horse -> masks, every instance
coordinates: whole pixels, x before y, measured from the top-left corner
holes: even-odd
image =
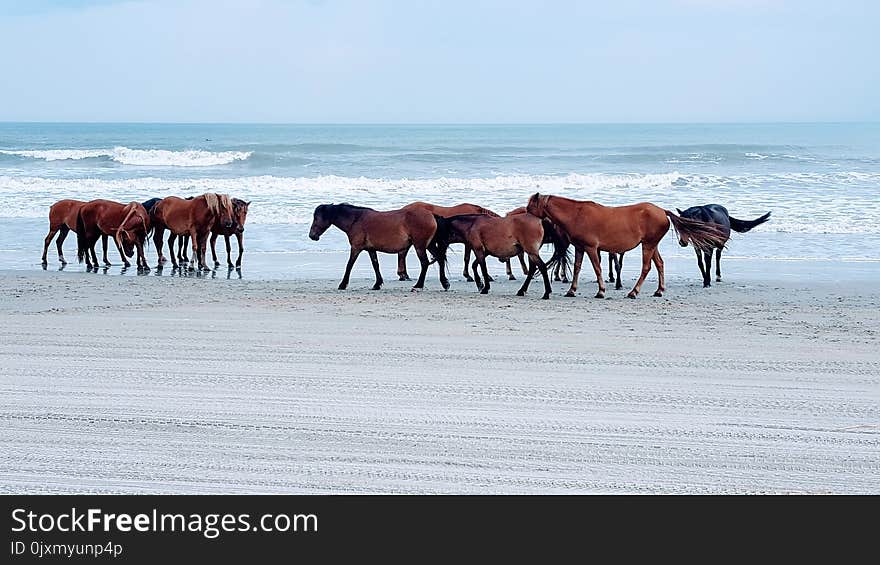
[[[441,252],[434,240],[437,228],[435,216],[424,208],[412,207],[389,211],[377,211],[369,208],[344,203],[340,204],[323,204],[316,207],[308,237],[316,242],[332,224],[346,233],[351,246],[350,255],[339,290],[345,290],[348,285],[352,268],[359,254],[364,250],[368,252],[377,278],[372,289],[379,290],[384,282],[379,269],[377,252],[399,254],[414,246],[421,265],[420,275],[412,290],[423,289],[429,261],[426,252],[430,250],[439,266],[441,283],[444,289],[450,288],[446,273],[446,260],[445,249]]]
[[[499,218],[498,214],[486,208],[474,204],[464,203],[449,207],[436,205],[419,201],[407,205],[403,208],[422,208],[427,210],[435,215],[447,218],[457,215],[468,214],[481,214]],[[408,249],[398,254],[398,272],[399,280],[411,280],[406,269],[406,258]],[[465,244],[464,266],[463,273],[464,278],[469,282],[473,282],[473,279],[469,273],[468,266],[470,262],[471,248]],[[506,260],[506,270],[509,280],[517,280],[512,272],[510,261]],[[523,273],[527,275],[527,269],[523,260],[520,257]]]
[[[567,269],[562,269],[562,263],[557,263],[553,271],[553,280],[556,282],[569,282]],[[548,223],[554,232],[555,231],[557,236],[567,240],[567,234],[561,229],[549,222]],[[527,213],[526,207],[522,206],[514,209],[507,213],[506,216],[510,216]],[[553,238],[545,226],[545,233],[544,244],[553,244]],[[519,253],[518,258],[525,272],[525,263],[523,257],[523,253]]]
[[[435,242],[443,254],[450,243],[463,243],[472,249],[475,257],[473,268],[476,285],[481,294],[488,294],[490,287],[485,257],[491,255],[503,260],[525,252],[529,258],[529,269],[525,281],[516,296],[524,296],[528,288],[537,268],[543,277],[545,292],[541,299],[549,299],[551,288],[547,268],[560,264],[566,271],[568,258],[568,239],[559,235],[550,223],[527,213],[496,217],[478,214],[458,215],[447,218],[435,216],[438,226]],[[554,244],[554,254],[550,261],[545,263],[538,252],[547,237]],[[482,268],[485,284],[481,282],[478,271],[478,266]]]
[[[694,206],[683,211],[676,209],[681,217],[719,225],[724,235],[724,239],[721,245],[715,247],[716,261],[716,282],[721,282],[721,274],[720,261],[722,251],[730,236],[731,229],[740,233],[745,233],[769,220],[771,213],[767,213],[754,220],[740,220],[730,216],[726,208],[715,203],[701,206]],[[702,250],[695,248],[698,264],[703,280],[703,288],[711,287],[712,250]],[[703,261],[705,256],[705,268]]]
[[[217,223],[226,228],[230,228],[234,225],[233,206],[228,195],[208,193],[188,199],[171,196],[163,199],[154,206],[151,216],[155,227],[154,240],[159,255],[158,264],[160,268],[166,261],[162,251],[162,236],[166,228],[175,236],[189,235],[193,241],[194,261],[198,262],[198,269],[208,269],[206,262],[206,245],[209,232]],[[173,249],[173,239],[169,239],[170,253],[174,269],[179,267]]]
[[[232,227],[226,227],[218,220],[212,228],[211,233],[210,243],[212,255],[215,267],[220,264],[217,258],[215,247],[216,241],[219,235],[224,235],[227,257],[227,264],[229,268],[233,268],[233,264],[231,260],[231,253],[230,236],[235,234],[238,244],[238,255],[237,260],[234,266],[240,269],[243,251],[243,233],[247,215],[248,209],[250,203],[237,198],[232,198],[233,214],[234,219]]]
[[[528,212],[543,219],[548,219],[566,232],[575,248],[575,263],[571,286],[565,296],[575,296],[584,252],[588,254],[596,275],[598,284],[597,298],[604,298],[606,287],[602,276],[599,250],[622,254],[642,244],[642,268],[640,277],[626,297],[636,299],[653,262],[658,271],[659,285],[653,296],[661,297],[665,289],[664,264],[657,246],[669,229],[670,223],[678,234],[682,245],[689,243],[700,249],[710,249],[724,242],[722,230],[716,225],[680,217],[649,202],[617,207],[606,207],[591,201],[579,201],[562,197],[536,193],[529,198],[527,208]]]
[[[84,259],[89,269],[98,267],[94,247],[100,236],[113,236],[126,267],[131,266],[126,257],[133,257],[135,246],[137,250],[137,266],[139,270],[149,270],[144,253],[144,243],[151,230],[149,214],[141,203],[133,201],[126,205],[108,200],[99,199],[82,204],[77,212],[76,227],[78,246],[77,254],[78,262],[82,263]]]
[[[56,240],[59,262],[63,265],[68,264],[63,255],[62,245],[68,234],[72,229],[76,234],[76,219],[80,208],[85,202],[80,200],[64,199],[53,204],[49,210],[49,231],[44,241],[44,250],[42,256],[42,265],[47,266],[47,252],[53,238],[58,234],[58,239]],[[110,265],[107,255],[107,235],[101,235],[103,251],[103,260],[105,265]],[[97,256],[92,256],[95,264],[97,265]]]

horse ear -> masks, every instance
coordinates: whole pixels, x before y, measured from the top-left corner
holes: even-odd
[[[682,210],[681,210],[678,208],[676,208],[676,212],[677,210],[678,215],[682,215],[683,214]]]
[[[247,201],[245,204],[245,207],[248,207],[251,203],[251,201]]]

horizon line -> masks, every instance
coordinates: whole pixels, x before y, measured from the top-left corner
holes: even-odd
[[[234,125],[297,126],[551,126],[604,125],[775,125],[856,124],[880,124],[880,120],[827,120],[805,121],[695,121],[590,121],[554,122],[527,121],[519,122],[355,122],[301,122],[237,121],[233,122],[225,121],[59,121],[33,120],[0,120],[0,124],[54,124],[77,125]]]

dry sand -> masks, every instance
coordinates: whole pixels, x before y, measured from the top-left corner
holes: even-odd
[[[845,286],[811,281],[723,283],[706,292],[694,280],[674,282],[666,298],[652,298],[653,276],[638,301],[625,300],[623,291],[610,291],[608,300],[592,300],[593,284],[581,283],[582,296],[566,300],[558,283],[551,301],[541,301],[537,285],[526,298],[514,298],[515,283],[498,283],[490,296],[480,296],[457,276],[452,291],[440,292],[434,273],[423,293],[409,293],[409,284],[390,281],[377,293],[359,278],[346,293],[335,290],[336,280],[234,281],[162,277],[119,277],[67,272],[0,272],[0,440],[0,490],[7,492],[309,493],[880,493],[880,282]]]

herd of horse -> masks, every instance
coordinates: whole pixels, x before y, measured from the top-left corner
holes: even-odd
[[[49,209],[49,231],[44,241],[42,264],[46,266],[48,249],[55,235],[59,261],[66,265],[62,245],[69,232],[74,231],[77,236],[77,257],[79,262],[85,262],[89,269],[98,269],[98,262],[95,249],[98,239],[102,240],[104,265],[110,264],[107,254],[108,237],[113,238],[125,267],[131,266],[129,260],[137,251],[137,269],[149,270],[144,250],[145,244],[151,236],[158,252],[158,267],[162,267],[167,261],[163,254],[163,237],[165,230],[169,231],[168,245],[172,263],[175,269],[188,262],[186,251],[191,240],[193,252],[192,268],[207,269],[206,251],[209,234],[214,265],[218,265],[215,247],[217,237],[223,235],[226,243],[227,263],[232,269],[230,236],[236,235],[239,251],[235,266],[240,268],[243,251],[243,233],[250,202],[220,194],[207,193],[198,196],[182,198],[172,196],[125,204],[102,199],[87,201],[67,199],[54,203]],[[179,237],[178,253],[174,253],[174,242]]]
[[[666,289],[664,263],[657,246],[672,226],[682,247],[694,247],[705,288],[711,285],[712,258],[715,254],[716,282],[721,280],[720,259],[732,231],[746,232],[768,220],[770,213],[749,221],[732,218],[723,206],[712,204],[673,212],[649,203],[607,207],[595,202],[535,193],[524,205],[502,216],[482,206],[466,203],[448,207],[417,201],[396,210],[384,211],[348,204],[321,204],[315,209],[308,237],[316,241],[333,225],[347,234],[351,250],[339,290],[346,289],[356,260],[366,250],[375,272],[374,291],[383,285],[377,253],[397,254],[399,280],[410,280],[405,259],[413,247],[421,268],[414,289],[423,289],[429,265],[437,262],[441,285],[448,290],[447,251],[451,244],[464,244],[464,277],[486,295],[494,279],[488,273],[486,258],[491,256],[505,262],[508,279],[516,280],[510,261],[516,257],[526,279],[516,295],[524,295],[537,272],[543,278],[545,300],[551,295],[550,272],[557,281],[571,282],[566,296],[575,296],[585,253],[593,267],[598,285],[597,299],[606,293],[600,253],[608,253],[609,280],[618,289],[622,288],[621,271],[624,254],[641,245],[642,267],[638,280],[627,296],[635,299],[653,265],[657,269],[659,284],[653,296],[661,296]],[[241,268],[244,228],[250,203],[224,194],[209,193],[183,198],[172,196],[125,204],[102,199],[88,201],[60,200],[49,209],[49,232],[45,239],[42,262],[46,266],[48,249],[55,235],[60,263],[66,264],[61,246],[70,230],[77,234],[77,258],[91,269],[99,268],[95,247],[101,238],[104,265],[110,265],[107,255],[108,238],[112,237],[126,268],[136,251],[138,270],[149,270],[143,246],[152,237],[158,254],[158,269],[166,263],[163,236],[167,229],[170,260],[174,268],[208,269],[206,253],[209,239],[214,266],[219,266],[215,246],[218,236],[225,236],[228,268]],[[237,238],[239,251],[235,264],[231,258],[230,236]],[[539,253],[543,245],[552,245],[553,255],[546,262]],[[191,263],[187,254],[191,242],[193,256]],[[574,248],[573,271],[569,249]]]

